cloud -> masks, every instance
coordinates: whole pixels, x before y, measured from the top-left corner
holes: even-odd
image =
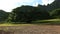
[[[18,2],[17,1],[16,5],[28,5],[37,6],[38,2],[38,0],[23,0]]]
[[[0,0],[0,9],[2,9],[8,12],[13,11],[11,10],[22,5],[26,5],[37,6],[39,4],[41,4],[41,1],[42,1],[42,5],[44,4],[47,5],[47,4],[52,2],[52,0],[6,0]]]
[[[14,8],[15,8],[22,5],[29,5],[36,6],[38,4],[38,0],[0,0],[0,9],[2,9],[9,12]]]
[[[49,0],[49,4],[53,2],[54,1],[56,0]]]
[[[44,5],[46,5],[51,3],[55,0],[42,0],[42,5],[46,4]]]
[[[16,7],[15,3],[17,2],[15,0],[13,3],[13,0],[0,0],[0,9],[2,9],[9,12],[10,11],[12,11],[10,10]]]

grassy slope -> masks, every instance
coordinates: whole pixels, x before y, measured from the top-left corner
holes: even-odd
[[[42,20],[34,21],[34,23],[43,23],[46,24],[44,23],[49,24],[60,24],[60,19],[51,19],[47,20]],[[6,23],[4,24],[0,24],[0,26],[24,26],[33,25],[31,24],[12,24]]]
[[[41,22],[52,21],[57,22],[55,21],[60,21],[60,19],[51,19],[47,20],[39,20],[34,22]]]
[[[33,24],[0,24],[0,26],[28,26]]]
[[[43,20],[33,21],[36,23],[43,23],[54,24],[60,24],[60,19],[51,19],[47,20]]]

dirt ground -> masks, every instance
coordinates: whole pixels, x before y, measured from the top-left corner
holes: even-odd
[[[60,34],[60,25],[28,25],[30,26],[26,25],[28,26],[0,26],[0,34]]]

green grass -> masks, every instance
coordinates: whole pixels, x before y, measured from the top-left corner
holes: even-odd
[[[49,21],[60,21],[60,19],[49,19],[47,20],[39,20],[35,22],[38,22]]]
[[[60,26],[60,19],[50,19],[46,20],[41,20],[35,21],[33,22],[40,24],[38,23],[43,24],[59,24]]]
[[[28,26],[33,24],[6,24],[8,23],[4,24],[0,24],[0,26],[27,26],[28,25]]]
[[[33,21],[33,24],[53,24],[59,24],[60,26],[60,19],[50,19],[46,20],[43,20]],[[33,25],[31,24],[15,24],[7,23],[3,23],[5,24],[0,24],[0,26],[26,26]]]

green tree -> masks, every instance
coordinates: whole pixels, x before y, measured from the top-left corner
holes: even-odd
[[[24,22],[31,23],[33,21],[43,19],[47,19],[49,15],[49,14],[44,8],[42,11],[40,7],[27,6],[20,6],[22,7],[18,7],[14,9],[13,9],[12,13],[12,17],[11,21],[14,22]]]
[[[12,13],[13,17],[12,15],[12,20],[10,21],[17,22],[31,22],[32,20],[32,16],[31,12],[34,10],[32,6],[22,6],[20,7],[19,7],[13,10]]]
[[[49,14],[52,16],[54,17],[52,18],[60,18],[60,9],[56,9],[54,10]]]
[[[46,6],[44,5],[38,5],[36,13],[37,11],[40,15],[40,19],[46,19],[50,18],[49,12],[46,10]]]
[[[0,22],[6,21],[6,20],[8,17],[8,13],[3,10],[0,10]]]

